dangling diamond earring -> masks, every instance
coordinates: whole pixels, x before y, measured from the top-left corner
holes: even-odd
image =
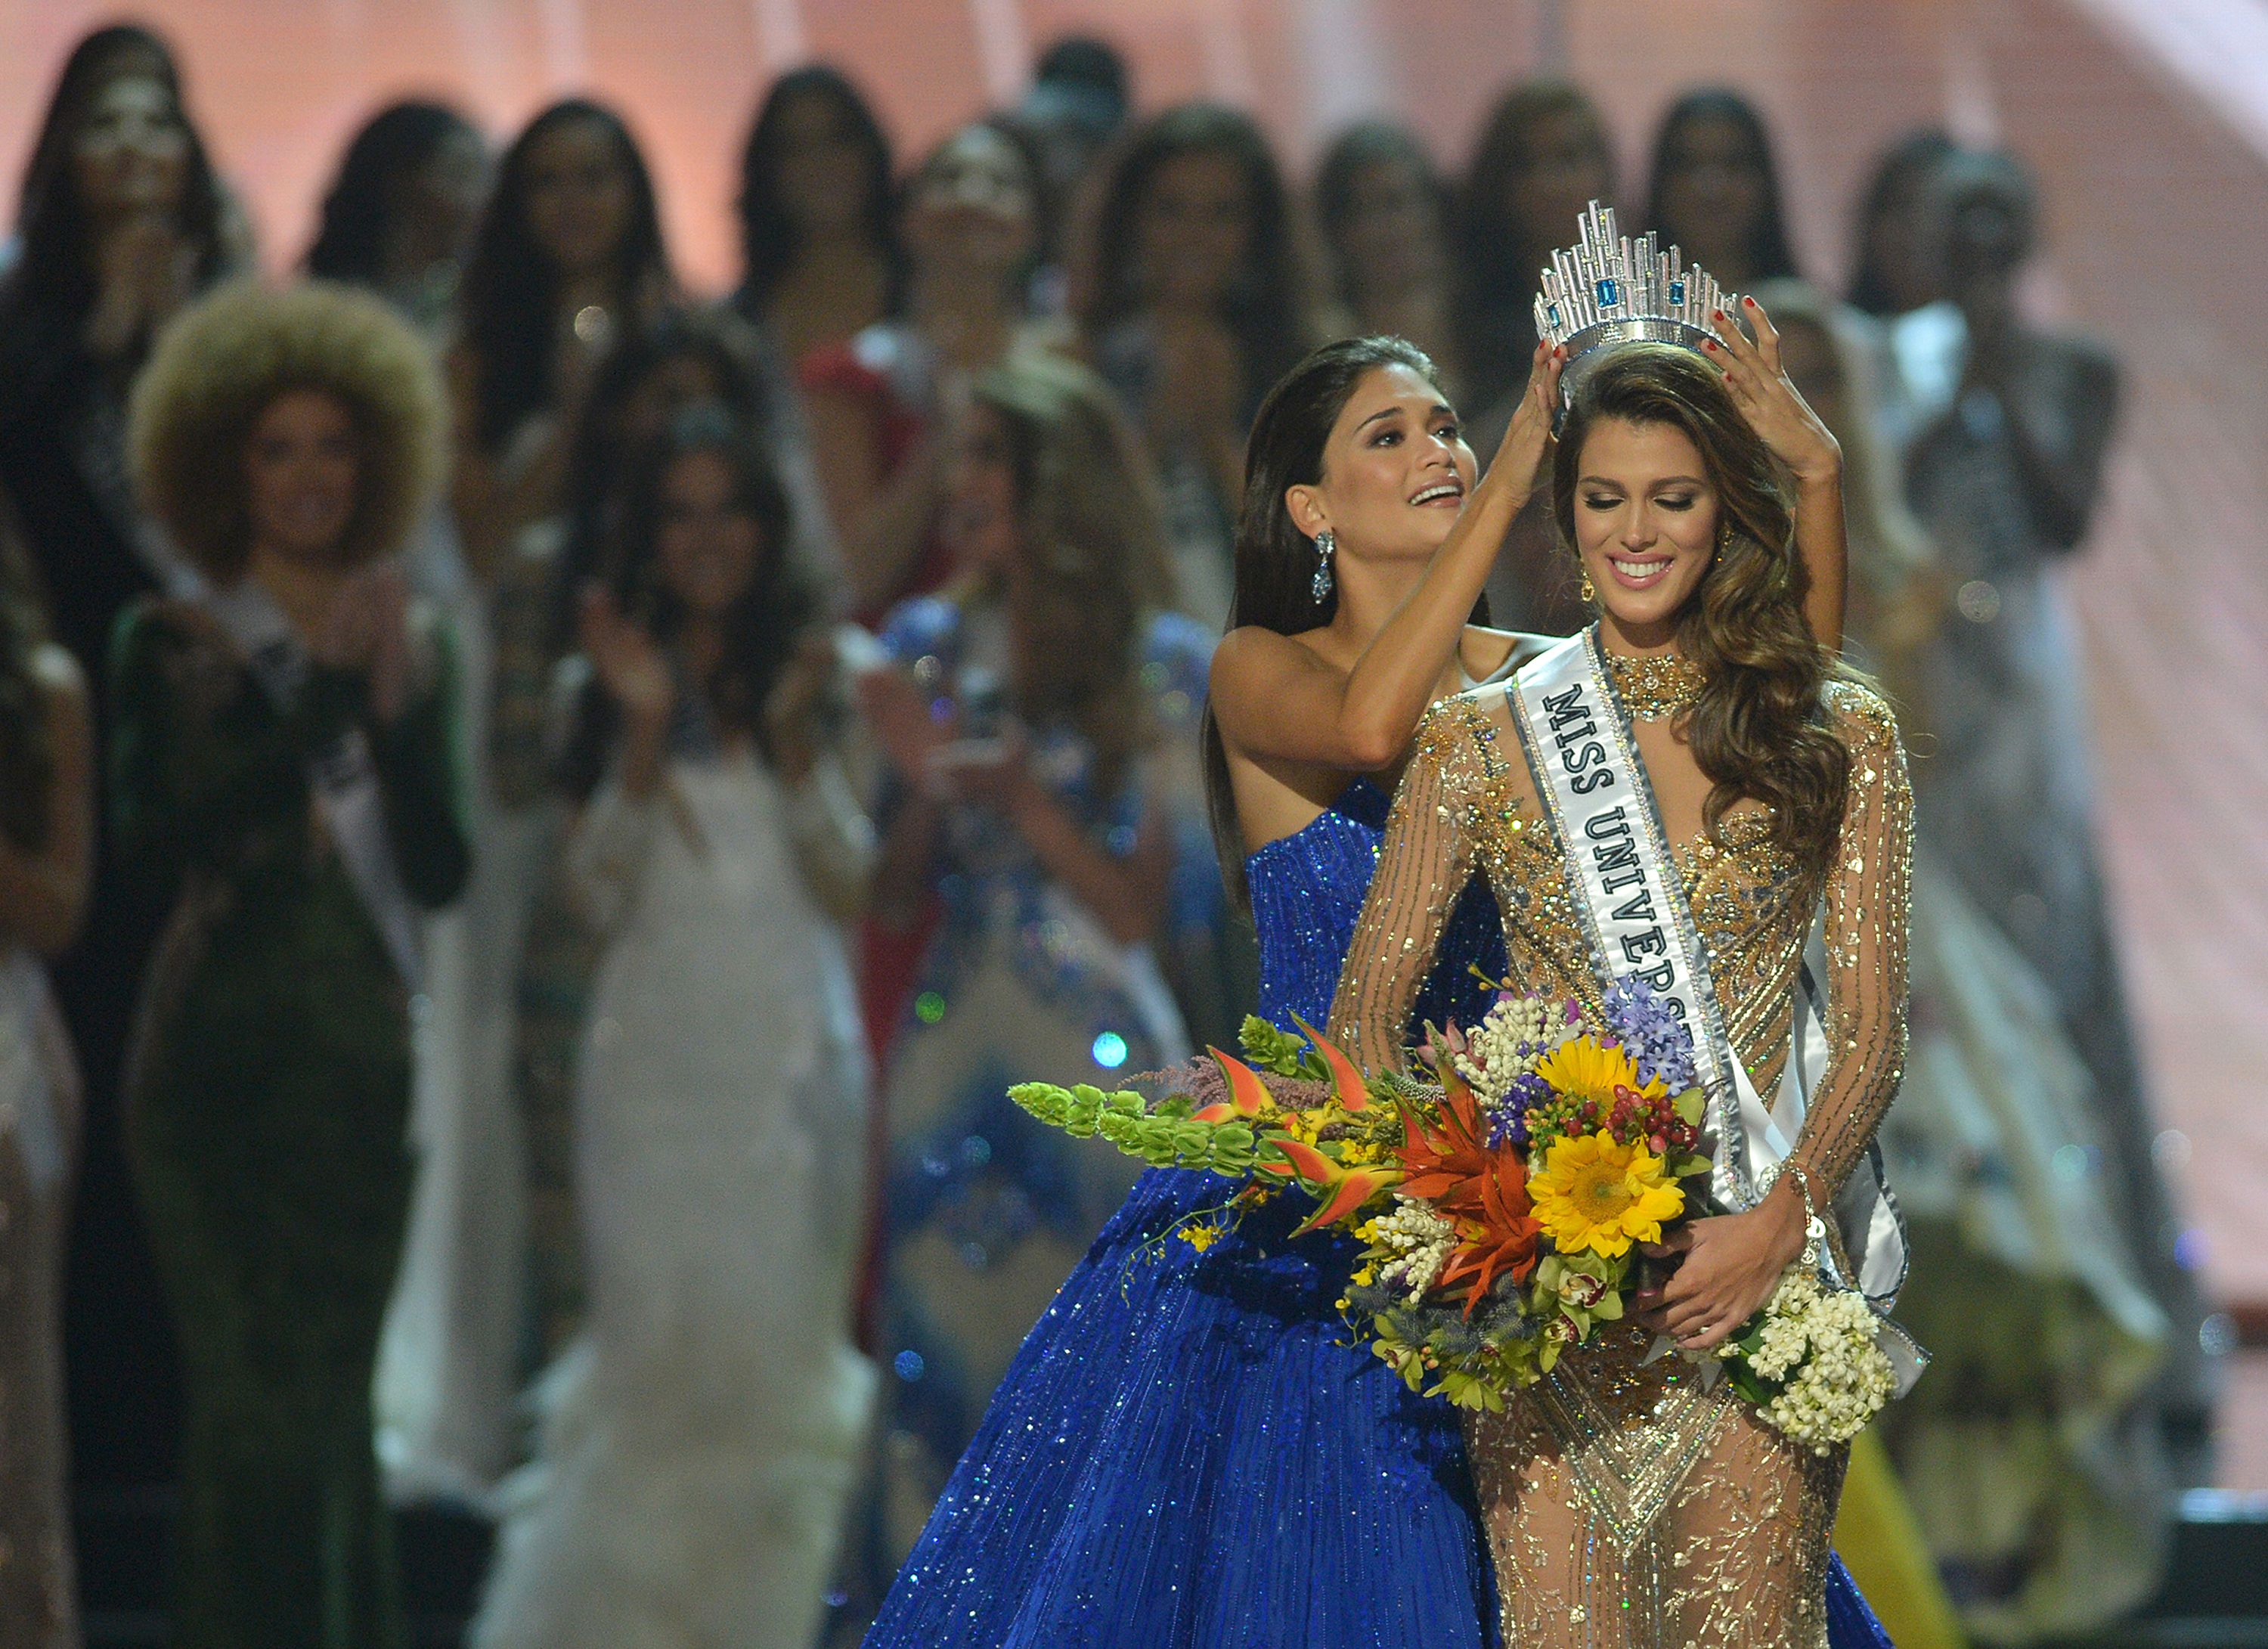
[[[1581,600],[1587,603],[1595,602],[1597,596],[1595,586],[1589,574],[1586,571],[1582,576],[1580,591]]]
[[[1316,535],[1314,541],[1319,557],[1311,584],[1312,598],[1319,604],[1329,596],[1334,584],[1332,563],[1335,549],[1335,535],[1327,528]]]

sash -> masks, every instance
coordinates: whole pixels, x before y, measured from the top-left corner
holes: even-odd
[[[1829,1050],[1808,960],[1793,1005],[1791,1047],[1783,1078],[1770,1103],[1760,1094],[1727,1035],[1709,966],[1625,709],[1614,690],[1595,625],[1553,648],[1514,675],[1506,690],[1526,753],[1562,848],[1563,864],[1602,987],[1634,975],[1646,981],[1693,1035],[1697,1079],[1706,1099],[1703,1146],[1712,1160],[1711,1202],[1726,1212],[1755,1207],[1800,1133],[1808,1100],[1827,1067]],[[1887,1313],[1904,1279],[1907,1258],[1904,1222],[1884,1178],[1879,1146],[1869,1145],[1867,1172],[1855,1173],[1822,1216],[1833,1223],[1824,1265],[1837,1285],[1859,1287],[1879,1313]],[[1906,1388],[1926,1359],[1912,1342],[1884,1318],[1882,1343]]]
[[[416,913],[401,884],[387,835],[381,793],[367,736],[361,727],[352,725],[327,745],[308,754],[305,763],[312,799],[340,858],[342,866],[409,990],[414,996],[422,986],[422,956]],[[282,610],[265,589],[247,577],[224,590],[206,589],[195,599],[234,642],[266,696],[280,712],[295,705],[310,671],[310,655]]]

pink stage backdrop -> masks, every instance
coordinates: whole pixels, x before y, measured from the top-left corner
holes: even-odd
[[[1250,102],[1302,163],[1332,127],[1359,114],[1397,114],[1456,164],[1496,89],[1549,61],[1584,79],[1612,109],[1634,184],[1646,129],[1674,92],[1699,81],[1730,83],[1758,98],[1776,124],[1800,253],[1822,276],[1843,272],[1845,206],[1873,151],[1907,127],[1931,120],[2014,144],[2040,168],[2049,204],[2043,298],[2117,347],[2132,374],[2110,500],[2075,577],[2092,649],[2105,832],[2132,978],[2176,1169],[2221,1296],[2268,1307],[2268,1105],[2261,1104],[2268,1050],[2268,312],[2253,278],[2268,217],[2268,24],[2228,0],[1443,0],[1417,11],[1373,0],[150,0],[138,10],[177,40],[218,158],[251,202],[272,265],[287,265],[306,242],[313,205],[343,137],[379,99],[410,91],[450,95],[499,133],[556,94],[588,90],[622,106],[652,151],[681,269],[699,285],[721,289],[733,269],[728,211],[736,151],[759,89],[780,69],[817,55],[845,64],[871,87],[901,144],[913,152],[986,102],[1014,95],[1033,48],[1073,27],[1108,33],[1129,51],[1145,106],[1204,94]],[[55,66],[80,32],[112,13],[87,0],[0,0],[0,171],[14,176]]]

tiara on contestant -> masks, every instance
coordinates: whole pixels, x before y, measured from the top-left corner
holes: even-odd
[[[1554,251],[1551,266],[1543,271],[1534,312],[1539,337],[1565,348],[1569,358],[1563,374],[1563,397],[1572,405],[1574,386],[1586,369],[1578,364],[1603,346],[1640,340],[1669,342],[1697,350],[1713,335],[1709,318],[1719,309],[1728,309],[1735,298],[1697,265],[1685,265],[1677,246],[1660,251],[1652,231],[1635,240],[1619,234],[1614,210],[1593,200],[1580,221],[1580,238],[1575,247]]]

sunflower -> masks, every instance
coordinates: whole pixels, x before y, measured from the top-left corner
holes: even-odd
[[[1618,1087],[1628,1087],[1649,1098],[1665,1097],[1667,1092],[1658,1077],[1642,1084],[1631,1057],[1618,1045],[1604,1044],[1587,1034],[1569,1039],[1538,1062],[1534,1074],[1559,1093],[1572,1101],[1593,1101],[1604,1110],[1613,1106]]]
[[[1620,1145],[1606,1131],[1564,1137],[1550,1145],[1544,1170],[1528,1180],[1535,1217],[1562,1254],[1587,1249],[1609,1258],[1626,1254],[1632,1243],[1660,1241],[1662,1224],[1683,1212],[1684,1194],[1668,1176],[1666,1162],[1641,1144]]]

